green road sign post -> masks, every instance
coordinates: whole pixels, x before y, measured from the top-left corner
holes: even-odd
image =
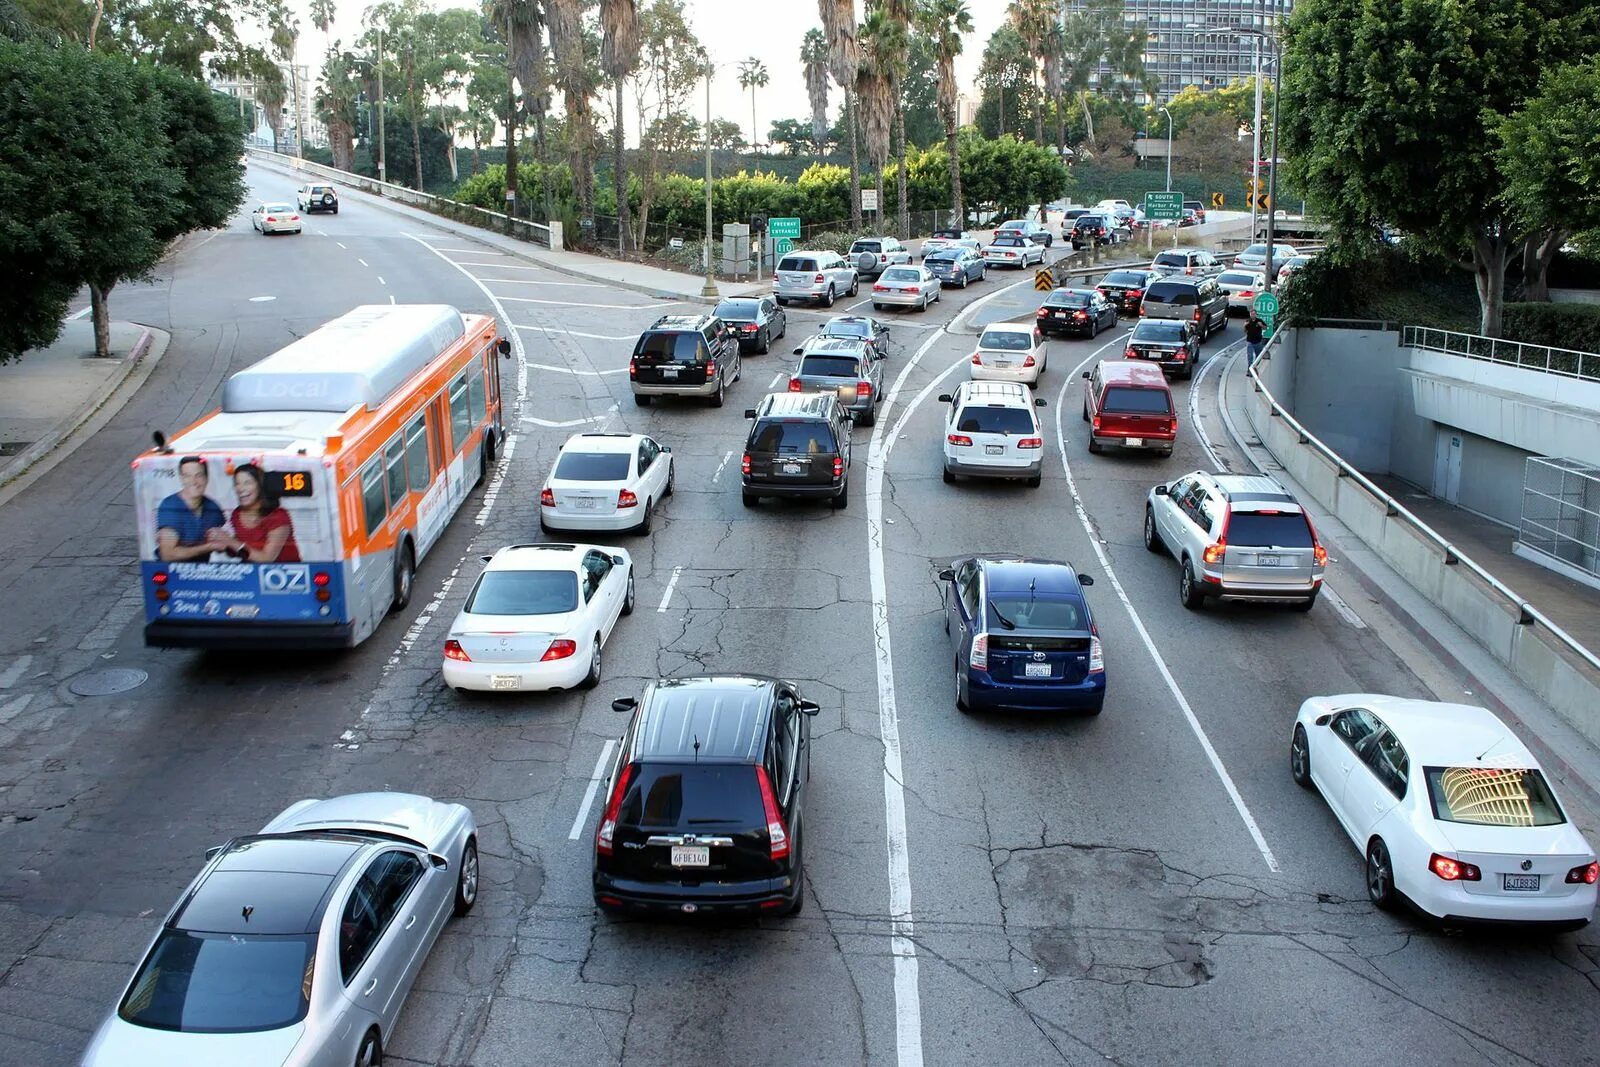
[[[1252,309],[1260,320],[1265,328],[1269,330],[1273,327],[1274,321],[1280,310],[1280,300],[1273,294],[1263,292],[1255,297],[1252,304]]]

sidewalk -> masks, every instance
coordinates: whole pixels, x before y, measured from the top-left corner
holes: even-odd
[[[0,366],[0,502],[19,491],[25,474],[37,477],[65,457],[87,435],[76,432],[90,422],[106,422],[122,405],[114,399],[131,377],[138,380],[121,395],[124,402],[164,354],[170,337],[163,331],[128,322],[112,322],[110,330],[112,358],[102,360],[94,355],[93,327],[88,317],[67,320],[54,344],[25,353],[21,358]]]

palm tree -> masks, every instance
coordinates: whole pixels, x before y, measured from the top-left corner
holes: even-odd
[[[851,225],[858,230],[861,226],[860,193],[860,178],[856,97],[856,80],[861,61],[861,51],[857,36],[854,0],[818,0],[823,30],[827,40],[829,70],[835,82],[845,90],[845,120],[850,139]]]
[[[951,226],[964,227],[965,215],[961,183],[958,136],[957,86],[954,60],[962,51],[963,37],[975,32],[971,14],[964,0],[929,0],[919,14],[922,31],[932,37],[938,66],[938,96],[940,113],[945,127],[947,154],[951,180],[952,214]]]
[[[613,174],[617,205],[618,245],[619,254],[625,252],[630,231],[627,175],[624,156],[623,89],[625,78],[637,68],[642,44],[637,0],[602,0],[601,19],[603,33],[601,53],[602,68],[612,80],[614,91]]]
[[[828,53],[826,40],[819,29],[812,28],[805,34],[800,55],[812,113],[811,117],[813,137],[818,155],[825,153],[828,129],[827,105],[828,101]]]
[[[569,147],[569,164],[581,218],[593,218],[593,187],[591,79],[588,67],[582,20],[585,0],[545,0],[545,10],[557,77],[562,87],[565,106],[565,133]]]
[[[759,141],[756,113],[756,89],[769,85],[769,75],[764,63],[757,57],[753,56],[740,62],[738,80],[741,88],[749,88],[752,98],[752,135],[751,146],[754,151]]]
[[[882,6],[873,6],[859,29],[861,59],[856,78],[856,94],[859,105],[861,127],[868,155],[877,172],[878,210],[880,220],[886,199],[883,180],[890,147],[890,137],[895,118],[894,68],[904,47],[905,31]]]

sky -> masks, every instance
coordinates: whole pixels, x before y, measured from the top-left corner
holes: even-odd
[[[809,109],[799,54],[805,30],[821,24],[816,0],[686,0],[686,12],[692,27],[719,67],[712,85],[712,111],[716,117],[737,121],[748,140],[751,126],[750,94],[738,86],[738,61],[753,56],[760,58],[768,69],[770,84],[756,93],[756,120],[763,142],[773,119],[788,118],[806,119]],[[984,42],[1005,18],[1005,0],[967,0],[976,27],[957,62],[958,80],[965,91],[972,91]],[[310,23],[308,0],[289,0],[289,6],[299,13],[302,30],[299,48],[299,61],[316,72],[324,46],[321,33]],[[362,14],[373,0],[336,0],[336,19],[331,36],[349,43],[363,32]],[[478,6],[476,1],[423,0],[430,7]],[[837,86],[830,87],[830,110],[835,113],[844,100]]]

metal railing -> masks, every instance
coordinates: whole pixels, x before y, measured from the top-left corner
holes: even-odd
[[[1401,345],[1586,380],[1600,380],[1600,354],[1590,353],[1420,326],[1405,326],[1402,331]]]
[[[1540,625],[1571,652],[1595,670],[1600,672],[1600,657],[1579,642],[1503,582],[1490,573],[1351,465],[1303,426],[1278,402],[1259,375],[1258,368],[1273,357],[1283,337],[1287,335],[1293,325],[1286,321],[1272,335],[1257,362],[1245,371],[1255,390],[1266,399],[1273,417],[1281,419],[1296,432],[1301,443],[1306,444],[1335,466],[1339,477],[1352,480],[1383,505],[1389,517],[1398,516],[1417,530],[1423,538],[1440,550],[1447,565],[1463,565],[1517,610],[1520,625]]]
[[[551,247],[551,226],[419,191],[412,188],[341,170],[311,161],[262,148],[252,147],[251,151],[297,171],[343,184],[399,202],[422,208],[435,214],[513,236],[547,248]]]

